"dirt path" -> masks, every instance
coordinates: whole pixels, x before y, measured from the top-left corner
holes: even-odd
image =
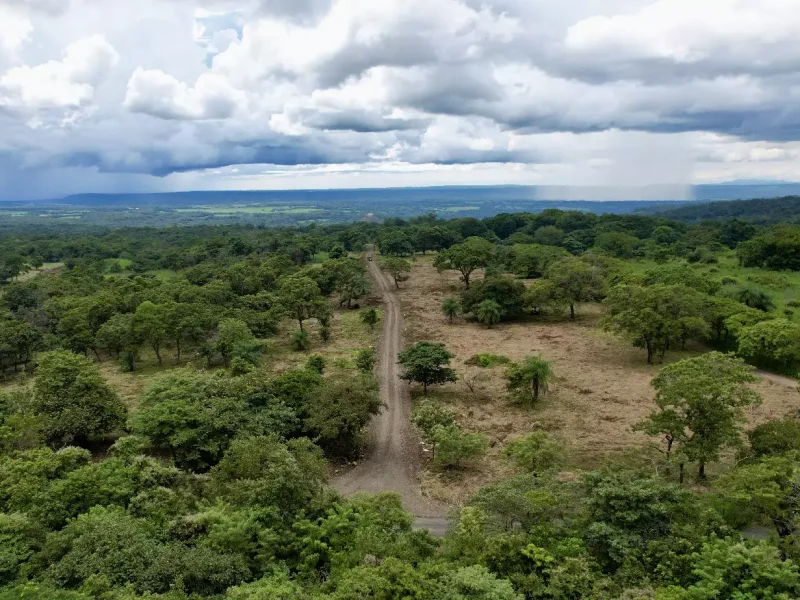
[[[419,450],[418,441],[411,423],[411,399],[408,386],[398,378],[397,357],[402,347],[403,319],[401,305],[394,292],[393,285],[373,260],[367,264],[377,292],[382,294],[384,307],[383,326],[379,348],[378,378],[380,383],[380,395],[385,407],[381,414],[373,419],[365,458],[357,467],[333,479],[332,485],[345,496],[360,492],[374,493],[381,492],[395,492],[400,494],[405,509],[418,518],[416,526],[429,529],[434,534],[442,532],[446,522],[443,518],[447,513],[448,507],[434,500],[422,496],[417,474],[419,467]]]

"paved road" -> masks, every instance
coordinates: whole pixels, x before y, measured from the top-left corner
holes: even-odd
[[[333,479],[332,485],[345,496],[360,492],[374,493],[381,492],[396,492],[401,496],[404,508],[417,518],[416,527],[429,529],[433,535],[443,535],[446,528],[447,505],[422,496],[418,477],[419,463],[419,445],[411,421],[411,398],[407,384],[398,378],[397,358],[402,347],[403,321],[401,304],[395,294],[393,282],[383,273],[374,261],[369,261],[368,266],[376,291],[382,295],[384,309],[382,333],[379,346],[378,375],[381,399],[385,405],[384,410],[371,423],[368,444],[364,458],[357,467]]]

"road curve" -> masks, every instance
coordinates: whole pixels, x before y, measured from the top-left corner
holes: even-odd
[[[448,507],[422,495],[418,477],[419,463],[419,443],[411,422],[411,397],[407,384],[399,379],[397,359],[402,347],[403,321],[401,304],[394,292],[393,284],[371,259],[367,264],[377,292],[381,294],[384,307],[382,330],[379,346],[377,375],[379,380],[381,401],[385,404],[383,411],[372,420],[364,459],[356,467],[332,479],[332,484],[344,497],[359,492],[373,493],[382,492],[395,492],[401,496],[404,508],[417,518],[417,527],[430,529],[432,533],[440,533],[444,526]]]

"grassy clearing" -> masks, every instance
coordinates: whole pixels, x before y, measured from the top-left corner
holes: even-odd
[[[438,273],[432,266],[432,257],[417,257],[409,281],[403,284],[399,292],[406,319],[406,345],[421,340],[442,341],[456,356],[452,364],[463,381],[436,388],[429,397],[445,404],[456,413],[459,424],[467,430],[482,432],[489,436],[490,448],[486,459],[473,470],[452,478],[432,471],[423,477],[425,491],[447,502],[462,502],[481,486],[505,478],[510,468],[500,454],[502,447],[515,437],[540,429],[548,431],[568,449],[567,469],[592,469],[609,460],[630,460],[631,453],[641,461],[648,457],[640,449],[652,441],[647,436],[632,431],[631,426],[645,418],[653,409],[653,391],[650,384],[660,365],[647,365],[644,351],[633,347],[628,341],[600,330],[597,324],[604,310],[598,305],[581,305],[577,320],[531,319],[525,322],[504,323],[489,330],[462,318],[450,326],[439,310],[444,297],[460,294],[464,286],[453,272]],[[516,362],[529,355],[539,355],[552,363],[555,375],[548,394],[535,407],[524,407],[511,403],[506,392],[503,366],[481,369],[464,363],[478,352],[504,355]],[[755,386],[765,399],[763,406],[748,411],[750,425],[796,413],[800,398],[794,386],[765,380]],[[667,353],[667,362],[695,356],[698,352],[688,351]],[[464,376],[477,377],[475,394],[469,390],[463,380]]]
[[[298,207],[290,205],[266,206],[235,206],[213,207],[201,206],[189,208],[174,209],[176,212],[187,213],[206,213],[223,216],[241,214],[252,214],[256,215],[275,214],[308,214],[320,212],[326,212],[322,209],[307,207]]]

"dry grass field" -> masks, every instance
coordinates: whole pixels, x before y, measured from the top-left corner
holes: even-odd
[[[454,272],[438,273],[432,266],[432,257],[417,257],[411,277],[398,294],[403,304],[406,345],[423,339],[443,342],[456,356],[452,364],[461,375],[479,376],[474,394],[463,381],[436,389],[430,395],[456,412],[460,424],[467,429],[488,434],[490,441],[490,452],[482,464],[458,477],[450,477],[431,471],[424,476],[423,485],[428,493],[454,504],[462,502],[481,486],[506,476],[511,472],[499,452],[510,438],[542,428],[563,442],[568,451],[570,469],[597,466],[605,459],[622,456],[628,450],[648,444],[650,437],[631,431],[631,426],[646,417],[653,408],[653,391],[649,384],[660,367],[647,365],[644,352],[631,346],[628,341],[601,331],[597,325],[603,309],[598,305],[581,306],[576,321],[535,319],[519,323],[504,323],[489,329],[461,318],[450,326],[439,309],[444,297],[458,295],[464,287]],[[504,366],[483,369],[463,364],[473,355],[485,352],[502,355],[516,361],[528,355],[540,355],[554,366],[555,377],[548,395],[535,407],[527,408],[510,403],[505,392]],[[766,398],[763,405],[748,412],[751,426],[767,420],[795,413],[800,407],[800,395],[795,386],[765,379],[755,387]],[[686,351],[667,353],[668,362],[690,357],[697,353]]]

